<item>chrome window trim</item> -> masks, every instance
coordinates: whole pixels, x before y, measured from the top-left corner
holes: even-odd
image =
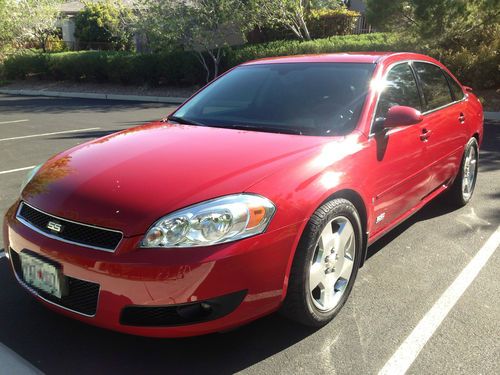
[[[413,70],[414,69],[412,65],[414,62],[418,62],[430,64],[436,66],[441,70],[443,70],[442,67],[432,62],[424,60],[412,59],[402,60],[390,64],[381,79],[385,80],[390,71],[396,66],[405,63],[409,64]],[[369,134],[369,138],[375,135],[373,128],[375,120],[375,116],[379,103],[380,96],[383,92],[378,92],[375,107],[371,117]],[[468,95],[464,92],[463,98],[457,101],[453,101],[442,106],[421,113],[423,116],[445,108],[450,106],[461,102],[467,99]],[[416,81],[417,88],[420,92],[419,82]],[[463,85],[456,81],[462,88],[463,90]],[[450,88],[450,96],[451,94],[451,90]]]
[[[68,308],[57,303],[49,300],[40,295],[36,290],[31,287],[21,279],[18,275],[16,271],[13,272],[19,284],[31,293],[45,302],[67,311],[80,315],[91,318],[95,317],[98,309],[100,297],[101,286],[98,283],[99,287],[96,307],[96,313],[91,315],[87,314]],[[81,281],[86,281],[85,279]]]
[[[78,246],[89,248],[96,250],[114,253],[120,244],[123,239],[123,233],[120,231],[96,226],[82,223],[67,219],[54,215],[45,212],[36,208],[29,204],[23,201],[19,205],[16,214],[16,219],[20,222],[34,231],[47,237],[56,240]],[[117,233],[121,234],[121,239],[117,244],[114,249],[109,249],[96,246],[88,245],[76,242],[59,237],[45,232],[36,227],[30,223],[20,216],[20,212],[23,204],[45,215],[61,220],[84,226]]]

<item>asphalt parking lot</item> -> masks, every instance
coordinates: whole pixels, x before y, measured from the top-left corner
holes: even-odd
[[[10,271],[7,260],[0,251],[0,342],[40,370],[49,374],[126,373],[211,373],[218,374],[240,372],[251,374],[289,373],[340,374],[372,374],[384,369],[399,369],[397,352],[412,357],[407,374],[500,374],[500,253],[493,248],[481,267],[466,267],[489,244],[488,239],[499,231],[500,219],[500,124],[485,124],[485,137],[480,156],[480,171],[474,197],[468,206],[454,211],[447,208],[444,199],[437,199],[369,248],[369,258],[359,273],[352,295],[343,309],[333,322],[317,331],[295,325],[276,314],[230,332],[185,339],[150,339],[124,335],[85,325],[46,310],[17,285]],[[164,104],[35,97],[0,96],[0,210],[2,214],[15,199],[28,168],[46,160],[53,154],[85,141],[138,124],[163,117],[173,109]],[[456,297],[456,304],[450,304],[447,291],[460,274],[470,281]],[[421,351],[405,350],[413,340],[420,342]],[[436,322],[436,316],[441,316],[442,322],[431,329],[426,319]],[[0,362],[0,373],[11,373],[10,369]],[[386,367],[391,359],[397,367]]]

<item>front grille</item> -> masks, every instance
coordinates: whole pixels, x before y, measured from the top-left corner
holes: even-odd
[[[60,299],[34,287],[27,284],[24,279],[21,263],[18,253],[12,250],[11,249],[10,254],[16,275],[21,282],[41,297],[46,300],[54,304],[84,315],[91,316],[95,315],[97,308],[100,285],[98,284],[66,276],[65,275],[68,285],[68,293]]]
[[[63,241],[107,251],[114,251],[118,245],[122,238],[122,233],[118,231],[91,226],[84,224],[71,221],[47,214],[23,202],[22,202],[18,211],[17,218],[21,221],[28,224],[38,231],[51,237],[59,239]],[[59,225],[61,229],[59,232],[48,228],[50,222]]]
[[[132,326],[155,327],[177,326],[205,322],[220,318],[234,311],[240,305],[248,291],[244,290],[212,299],[184,304],[164,306],[126,306],[122,311],[120,319],[122,325]]]

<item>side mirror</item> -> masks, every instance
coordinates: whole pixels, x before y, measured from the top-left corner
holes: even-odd
[[[413,125],[419,123],[423,120],[423,116],[420,111],[414,108],[406,106],[392,106],[388,111],[385,118],[380,118],[376,119],[376,124],[378,129],[382,130],[383,129],[393,128],[401,126],[406,126]]]
[[[467,86],[463,86],[466,92],[471,92],[472,94],[473,90],[472,87]]]

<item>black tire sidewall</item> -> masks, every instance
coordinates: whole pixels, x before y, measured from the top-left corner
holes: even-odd
[[[311,319],[318,325],[324,324],[331,320],[340,310],[349,296],[355,281],[363,252],[362,249],[362,230],[359,215],[352,203],[344,199],[335,199],[326,203],[320,207],[315,214],[316,216],[320,212],[326,212],[319,217],[320,225],[310,222],[304,234],[307,240],[296,250],[306,252],[302,266],[302,280],[304,304]],[[311,261],[314,254],[320,236],[323,229],[330,221],[339,216],[346,217],[351,223],[355,232],[355,244],[356,248],[352,273],[345,291],[338,304],[334,309],[325,312],[318,309],[314,304],[309,289],[309,274]]]

